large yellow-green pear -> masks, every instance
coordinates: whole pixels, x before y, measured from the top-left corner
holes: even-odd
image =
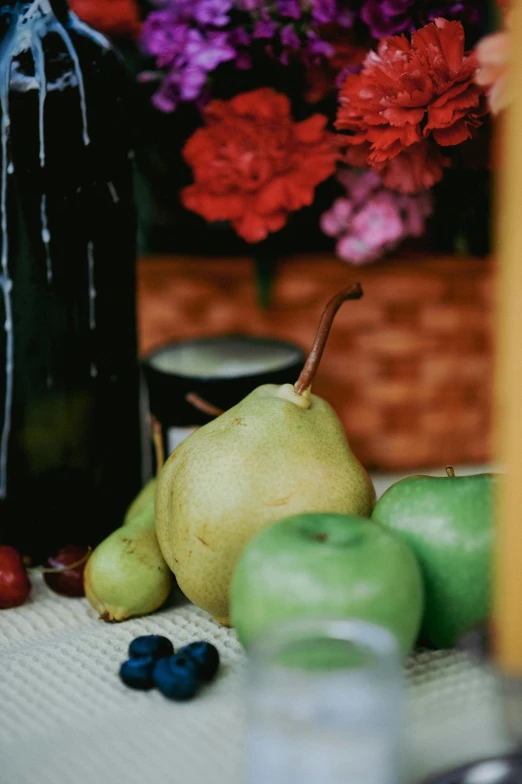
[[[326,306],[312,351],[296,385],[262,385],[234,407],[197,431],[178,446],[164,465],[157,479],[156,508],[156,528],[161,551],[187,597],[223,624],[229,625],[229,591],[233,571],[244,548],[261,528],[284,517],[304,512],[332,512],[370,516],[375,502],[375,492],[370,478],[350,449],[340,421],[328,403],[309,391],[335,314],[343,301],[363,296],[360,286],[354,285],[336,295]]]

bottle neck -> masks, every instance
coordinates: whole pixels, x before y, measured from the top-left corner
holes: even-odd
[[[56,16],[63,19],[67,14],[69,10],[67,0],[31,0],[6,0],[0,0],[0,12],[11,10],[18,6],[21,9],[26,9],[39,2],[43,7],[50,7]]]

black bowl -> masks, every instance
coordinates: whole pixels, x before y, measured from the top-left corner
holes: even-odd
[[[522,753],[514,753],[481,760],[459,767],[451,771],[429,778],[423,784],[522,784]]]
[[[213,406],[225,411],[238,403],[257,387],[263,384],[274,384],[295,383],[304,364],[305,356],[302,348],[290,342],[268,338],[262,338],[239,334],[182,341],[161,346],[144,357],[142,364],[148,388],[150,412],[161,424],[166,455],[170,453],[180,441],[196,428],[208,423],[214,418],[187,401],[187,395],[195,394]]]

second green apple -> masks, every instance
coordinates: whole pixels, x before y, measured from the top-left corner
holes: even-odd
[[[499,477],[493,474],[480,474],[468,476],[455,476],[452,468],[448,468],[446,477],[412,476],[398,482],[385,492],[377,504],[373,514],[374,519],[394,530],[415,553],[422,569],[425,586],[425,612],[423,628],[424,635],[431,644],[440,648],[453,647],[463,633],[488,619],[490,607],[493,525],[492,520],[494,487]]]
[[[423,605],[423,586],[419,566],[410,549],[393,533],[367,519],[354,515],[319,513],[309,513],[284,518],[263,529],[244,549],[234,573],[231,589],[231,615],[239,640],[247,649],[275,624],[300,619],[357,618],[385,627],[396,636],[403,654],[407,654],[415,643],[421,622]]]

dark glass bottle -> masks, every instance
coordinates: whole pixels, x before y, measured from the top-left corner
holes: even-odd
[[[106,40],[71,14],[64,0],[39,0],[14,3],[0,0],[0,506],[0,541],[13,544],[36,561],[68,542],[95,545],[104,535],[121,524],[122,514],[140,485],[139,384],[137,362],[135,305],[135,217],[133,204],[130,101],[124,67]]]

